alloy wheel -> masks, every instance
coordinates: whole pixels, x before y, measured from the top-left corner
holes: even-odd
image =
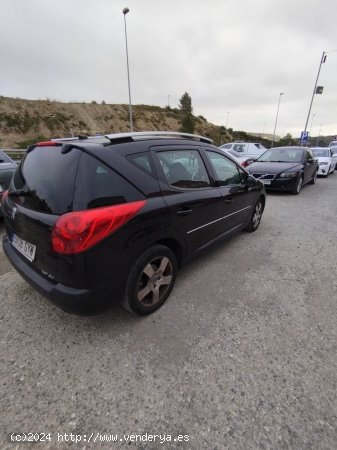
[[[298,194],[301,190],[303,182],[302,178],[300,178],[297,184],[296,191]]]
[[[170,288],[173,281],[173,267],[170,259],[165,256],[161,256],[154,259],[147,263],[140,275],[137,286],[137,300],[144,306],[149,307],[161,302],[162,299]]]
[[[254,229],[257,228],[260,222],[262,215],[262,204],[260,200],[256,205],[254,211],[252,218],[252,224]]]

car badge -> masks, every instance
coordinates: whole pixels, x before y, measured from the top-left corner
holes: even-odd
[[[15,218],[15,216],[17,212],[17,208],[15,206],[12,210],[11,215],[11,219],[14,220]]]

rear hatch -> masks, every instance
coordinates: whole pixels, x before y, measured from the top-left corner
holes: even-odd
[[[22,259],[40,274],[52,281],[59,281],[60,265],[60,259],[56,253],[51,250],[51,232],[54,225],[59,216],[73,210],[74,185],[81,152],[75,149],[68,153],[62,153],[62,145],[58,146],[46,146],[33,148],[25,157],[16,171],[10,185],[8,195],[3,207],[6,229],[8,238]],[[62,265],[67,264],[63,258]]]
[[[12,178],[8,194],[3,204],[7,235],[13,249],[22,260],[31,268],[51,282],[58,283],[74,288],[98,288],[111,279],[110,272],[104,269],[113,251],[105,239],[114,240],[118,247],[121,241],[113,234],[133,217],[146,204],[144,194],[110,167],[94,155],[97,151],[97,145],[88,143],[84,147],[66,143],[42,143],[29,151]],[[120,253],[116,257],[122,265],[123,258]],[[102,270],[97,270],[98,264],[103,264]]]

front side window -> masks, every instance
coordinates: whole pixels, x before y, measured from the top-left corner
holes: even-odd
[[[169,185],[179,188],[188,189],[204,188],[210,186],[210,181],[205,166],[199,153],[197,150],[175,150],[173,151],[165,151],[157,152],[157,156],[159,160],[167,181]]]
[[[215,152],[208,151],[207,153],[209,157],[210,161],[218,180],[219,180],[221,186],[227,185],[240,184],[241,182],[241,177],[238,168],[235,163],[234,163],[225,157]]]

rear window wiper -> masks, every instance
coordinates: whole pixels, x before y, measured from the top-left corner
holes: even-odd
[[[19,190],[15,190],[8,193],[8,196],[12,197],[29,196],[31,195],[31,191],[26,190],[22,189],[17,189]]]

